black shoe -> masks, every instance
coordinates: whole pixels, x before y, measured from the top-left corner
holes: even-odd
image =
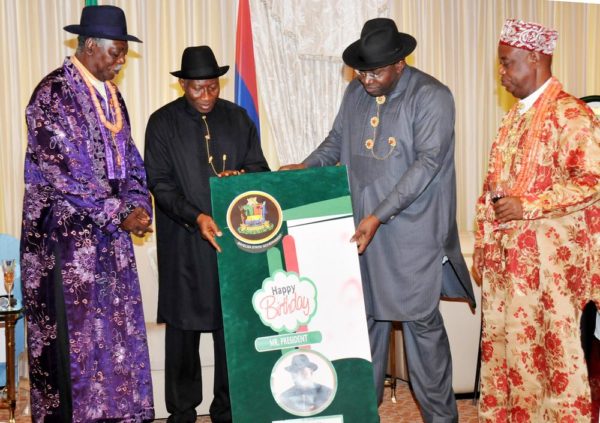
[[[184,412],[172,414],[167,418],[167,423],[195,423],[197,416],[195,409],[191,409]]]

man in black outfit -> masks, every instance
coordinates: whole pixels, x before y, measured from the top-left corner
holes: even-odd
[[[201,332],[211,332],[213,336],[215,362],[214,399],[210,407],[211,420],[216,423],[231,422],[231,416],[216,255],[220,248],[215,238],[222,234],[211,216],[209,177],[233,176],[246,172],[269,171],[268,166],[262,152],[256,128],[244,109],[228,101],[219,98],[220,87],[218,78],[227,72],[229,66],[219,67],[210,46],[186,47],[182,57],[181,70],[170,73],[178,78],[185,94],[151,114],[146,130],[145,147],[145,165],[148,177],[148,185],[155,199],[159,280],[158,322],[166,323],[165,350],[165,394],[167,410],[171,414],[167,422],[196,422],[196,407],[202,402],[202,383],[199,350]]]

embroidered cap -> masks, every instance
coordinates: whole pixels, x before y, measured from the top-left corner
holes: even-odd
[[[510,19],[505,22],[500,35],[500,43],[514,47],[531,51],[536,51],[548,55],[552,55],[555,48],[558,37],[557,31],[532,22],[526,22],[516,19]]]

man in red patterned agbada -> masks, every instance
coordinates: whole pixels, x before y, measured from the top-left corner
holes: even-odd
[[[586,104],[564,91],[559,81],[551,73],[552,56],[558,36],[557,32],[539,25],[512,19],[506,22],[502,30],[498,50],[502,85],[519,100],[504,118],[491,150],[488,171],[477,207],[477,229],[474,255],[473,276],[482,286],[482,308],[483,312],[480,422],[591,422],[591,402],[586,363],[581,345],[579,324],[583,306],[591,300],[600,305],[599,274],[599,235],[596,223],[600,217],[600,123]]]

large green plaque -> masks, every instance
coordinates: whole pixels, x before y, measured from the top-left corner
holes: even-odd
[[[211,178],[213,217],[224,234],[218,241],[222,249],[218,261],[233,419],[234,423],[273,423],[296,422],[325,423],[374,423],[379,421],[376,403],[360,273],[355,244],[349,242],[354,230],[350,197],[345,166],[293,171],[250,174],[224,178]]]

